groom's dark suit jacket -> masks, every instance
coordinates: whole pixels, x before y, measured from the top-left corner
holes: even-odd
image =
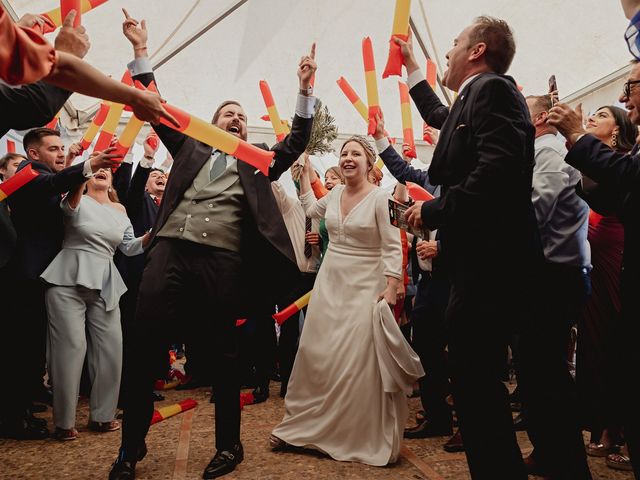
[[[299,274],[292,245],[283,220],[273,195],[270,183],[280,177],[304,151],[309,140],[313,120],[302,118],[296,115],[292,123],[291,134],[270,149],[275,152],[274,162],[267,177],[245,162],[238,161],[238,173],[248,204],[251,221],[245,223],[243,234],[242,256],[245,267],[247,310],[239,313],[246,314],[262,312],[289,291]],[[154,128],[174,159],[172,168],[153,231],[158,233],[177,206],[204,164],[211,159],[212,147],[197,141],[165,126],[161,125]],[[153,74],[142,74],[134,77],[147,86],[154,78]]]

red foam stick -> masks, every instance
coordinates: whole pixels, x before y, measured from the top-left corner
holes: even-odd
[[[0,202],[28,183],[38,176],[38,172],[33,170],[31,164],[28,164],[9,179],[1,183],[0,184]]]
[[[412,182],[407,181],[406,184],[409,196],[415,201],[426,201],[433,200],[435,197],[422,187]]]
[[[82,12],[81,5],[81,0],[60,0],[61,18],[63,22],[66,17],[71,10],[76,10],[76,15],[74,20],[73,27],[78,27],[81,23]]]
[[[435,92],[437,80],[437,67],[435,63],[431,59],[427,59],[426,74],[426,81]],[[427,132],[427,128],[430,126],[425,122],[423,124],[423,140],[430,145],[434,144],[430,136]]]
[[[365,81],[367,93],[368,107],[368,135],[372,135],[375,133],[377,126],[376,116],[381,114],[377,84],[374,57],[371,39],[367,36],[362,42],[362,51],[365,74]]]
[[[194,408],[198,405],[197,401],[190,399],[186,399],[176,404],[171,405],[154,410],[153,416],[151,421],[151,425],[155,424],[168,418],[175,415]]]
[[[151,148],[155,150],[158,148],[159,144],[159,139],[157,135],[153,134],[148,136],[145,140],[145,141]]]
[[[395,43],[394,39],[398,38],[406,42],[408,40],[410,17],[410,8],[411,0],[396,0],[392,32],[390,43],[389,53],[387,63],[384,71],[382,77],[386,78],[389,76],[401,76],[402,72],[402,66],[404,62],[400,46]]]
[[[9,139],[7,139],[7,153],[15,153],[16,151],[15,142]]]

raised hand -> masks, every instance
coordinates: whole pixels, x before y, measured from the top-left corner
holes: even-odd
[[[71,165],[74,159],[78,156],[82,154],[83,149],[80,143],[72,143],[68,148],[65,160],[65,168]]]
[[[49,23],[46,18],[40,15],[30,14],[25,14],[15,23],[22,27],[26,28],[30,28],[37,27],[41,31],[44,27],[44,23]]]
[[[413,47],[412,36],[411,30],[409,30],[409,35],[407,41],[403,41],[402,39],[395,37],[394,38],[395,43],[401,47],[401,52],[403,56],[405,66],[408,74],[409,74],[416,70],[420,70],[413,51]]]
[[[569,144],[573,145],[579,136],[586,133],[583,124],[583,118],[581,104],[578,105],[574,111],[569,105],[562,103],[557,103],[554,107],[550,109],[547,119],[547,123],[557,128],[560,133],[566,138]]]
[[[315,59],[316,44],[313,42],[309,55],[303,56],[300,61],[298,68],[297,74],[299,78],[300,82],[300,89],[308,89],[310,86],[312,77],[317,69],[317,65]]]
[[[179,122],[165,109],[163,104],[167,102],[157,94],[152,92],[135,89],[134,96],[132,100],[129,104],[133,110],[133,112],[138,119],[155,124],[159,123],[160,119],[164,118],[171,122],[175,127],[180,128]]]
[[[77,14],[76,10],[71,10],[64,20],[60,30],[54,41],[54,46],[56,50],[68,53],[82,59],[87,53],[90,47],[89,37],[84,26],[80,25],[73,27],[74,20]]]
[[[122,27],[124,36],[129,40],[137,54],[141,51],[147,48],[148,33],[145,19],[139,22],[128,14],[127,10],[122,8],[125,18]]]
[[[101,152],[94,152],[88,161],[90,162],[92,171],[95,173],[101,168],[108,168],[110,169],[119,166],[123,159],[123,155],[111,153],[115,150],[115,147],[111,147]]]
[[[376,125],[376,129],[373,136],[375,140],[379,140],[385,137],[384,118],[383,114],[380,110],[380,113],[376,113],[375,117],[376,119],[377,124]]]

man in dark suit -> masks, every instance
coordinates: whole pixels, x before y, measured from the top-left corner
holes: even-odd
[[[564,160],[597,183],[608,204],[624,224],[624,243],[623,266],[620,283],[622,305],[618,342],[620,357],[615,374],[620,391],[611,393],[620,400],[622,424],[636,479],[640,479],[640,411],[638,407],[639,399],[635,381],[640,363],[640,351],[637,346],[637,340],[640,336],[640,157],[640,145],[636,144],[630,154],[623,154],[613,150],[592,135],[587,134],[583,127],[581,110],[573,111],[567,104],[559,104],[550,109],[548,123],[556,127],[567,140],[570,148]],[[628,79],[625,83],[619,101],[625,103],[629,118],[635,125],[640,125],[640,63],[634,61]]]
[[[449,334],[449,358],[454,399],[471,475],[475,479],[495,478],[496,468],[504,479],[527,479],[527,474],[515,436],[505,385],[500,380],[508,336],[517,329],[517,320],[522,310],[530,307],[532,274],[542,257],[531,199],[532,172],[534,161],[534,133],[526,104],[513,79],[504,75],[515,55],[515,41],[505,21],[480,16],[473,24],[462,31],[447,55],[448,67],[442,83],[460,94],[449,112],[423,79],[409,45],[400,40],[409,76],[410,93],[424,120],[441,131],[429,172],[431,181],[442,186],[442,195],[431,201],[419,202],[406,213],[409,221],[413,226],[438,229],[443,248],[441,254],[452,282],[447,315]]]
[[[240,411],[235,322],[250,310],[261,311],[276,298],[284,279],[297,274],[294,251],[269,183],[277,178],[304,152],[310,136],[315,98],[311,96],[310,80],[316,68],[313,51],[299,63],[300,93],[290,135],[271,149],[276,153],[267,177],[248,164],[163,126],[153,127],[175,160],[153,231],[139,295],[133,343],[125,360],[123,433],[120,453],[110,472],[110,480],[134,479],[136,462],[143,457],[146,450],[144,442],[153,412],[151,396],[158,360],[165,357],[173,323],[178,317],[184,326],[211,341],[209,364],[213,369],[212,382],[216,397],[215,431],[217,452],[203,473],[203,479],[215,478],[233,471],[243,459],[243,450],[240,440]],[[122,29],[132,44],[136,60],[129,66],[136,79],[147,85],[154,80],[146,55],[147,30],[144,23],[139,23],[127,16]],[[212,124],[244,141],[247,136],[246,115],[237,101],[225,101],[214,113]]]

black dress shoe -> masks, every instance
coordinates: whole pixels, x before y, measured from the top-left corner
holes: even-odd
[[[515,431],[526,431],[527,425],[526,426],[526,421],[522,414],[523,413],[519,413],[514,419],[514,427]]]
[[[50,433],[46,426],[41,424],[41,422],[32,422],[30,418],[26,417],[15,423],[4,422],[0,427],[0,438],[9,438],[17,440],[39,440],[49,438]]]
[[[461,452],[465,451],[464,445],[460,431],[459,429],[443,446],[444,450],[450,453]]]
[[[233,471],[237,465],[243,461],[243,449],[242,444],[238,444],[229,450],[219,450],[205,469],[202,478],[206,480],[216,478],[227,474]]]
[[[143,443],[141,447],[138,448],[136,456],[136,461],[130,461],[125,458],[122,449],[120,452],[118,457],[112,466],[109,476],[109,480],[131,480],[135,479],[135,468],[137,461],[141,461],[146,456],[147,452],[146,443]]]
[[[426,420],[416,426],[405,430],[404,433],[404,438],[412,439],[423,438],[428,438],[440,436],[450,436],[453,432],[451,424],[445,425],[438,425]]]
[[[261,387],[258,387],[253,390],[253,404],[263,403],[264,402],[268,399],[269,395],[269,390]]]

